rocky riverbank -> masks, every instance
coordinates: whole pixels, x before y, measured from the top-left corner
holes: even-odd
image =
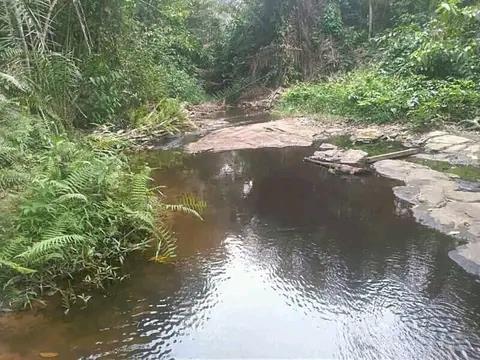
[[[393,191],[396,197],[410,206],[414,217],[421,223],[454,237],[464,240],[465,244],[450,252],[450,257],[465,269],[473,274],[480,275],[480,184],[476,182],[467,182],[452,174],[435,170],[427,166],[415,163],[410,160],[428,160],[456,165],[467,165],[473,167],[480,167],[480,139],[476,134],[463,132],[456,129],[429,132],[425,134],[413,133],[408,128],[398,125],[381,125],[362,127],[346,122],[335,120],[320,121],[309,118],[288,118],[275,121],[216,128],[211,122],[212,130],[196,141],[186,145],[186,151],[193,153],[209,151],[214,152],[272,147],[311,146],[339,136],[348,137],[351,144],[364,143],[374,143],[382,140],[399,142],[404,148],[421,148],[420,153],[412,156],[409,160],[383,160],[372,165],[377,174],[403,182],[403,185],[394,187]],[[361,154],[355,150],[355,155]]]

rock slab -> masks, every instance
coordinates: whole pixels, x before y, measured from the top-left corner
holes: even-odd
[[[420,158],[429,160],[444,161],[458,165],[465,165],[480,166],[480,141],[472,135],[468,137],[453,134],[442,131],[435,131],[425,134],[420,141],[424,147],[425,153],[416,156]]]
[[[340,149],[336,146],[332,144],[322,144],[319,149],[319,151],[316,151],[310,159],[321,161],[350,165],[363,165],[366,161],[368,154],[364,151],[360,150],[348,149]]]
[[[399,160],[383,160],[374,164],[375,170],[380,174],[389,178],[402,181],[406,185],[393,187],[393,191],[396,197],[407,202],[412,205],[413,214],[418,221],[442,232],[468,241],[468,243],[449,253],[450,257],[466,270],[480,276],[480,193],[464,191],[455,180],[446,174],[433,170],[428,167],[421,165]]]
[[[313,121],[305,118],[289,118],[279,120],[220,129],[209,133],[197,141],[186,145],[186,151],[192,153],[198,153],[207,151],[216,152],[245,149],[270,148],[277,148],[295,146],[301,146],[306,147],[311,146],[317,134],[321,133],[323,129]]]

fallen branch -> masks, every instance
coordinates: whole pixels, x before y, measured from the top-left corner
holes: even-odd
[[[412,149],[410,149],[393,152],[379,155],[375,156],[367,157],[366,161],[371,164],[379,161],[389,159],[393,159],[405,157],[417,154],[420,152],[420,149],[416,148]]]

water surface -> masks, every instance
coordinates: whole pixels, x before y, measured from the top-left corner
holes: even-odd
[[[113,288],[109,297],[97,299],[85,310],[76,310],[66,317],[59,311],[50,310],[36,315],[16,315],[14,319],[4,319],[0,331],[0,352],[19,359],[36,359],[40,351],[60,352],[61,359],[266,358],[409,359],[475,359],[480,357],[480,284],[476,278],[466,273],[448,258],[447,252],[456,246],[453,240],[416,224],[405,209],[393,199],[390,182],[376,177],[339,177],[300,161],[311,149],[286,149],[239,151],[186,157],[180,153],[167,157],[165,152],[148,154],[148,159],[152,166],[169,164],[169,169],[155,171],[154,177],[158,183],[168,186],[165,192],[171,197],[186,192],[195,192],[209,203],[204,223],[179,216],[176,228],[179,240],[178,258],[175,263],[163,266],[147,262],[140,256],[130,262],[131,278]]]

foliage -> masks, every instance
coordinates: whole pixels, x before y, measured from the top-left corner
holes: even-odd
[[[422,74],[429,77],[438,78],[458,77],[475,78],[480,74],[480,64],[478,60],[480,53],[480,46],[478,37],[479,19],[480,8],[474,6],[460,7],[459,1],[452,0],[440,4],[436,12],[437,16],[423,26],[411,22],[397,27],[378,38],[379,50],[382,55],[383,61],[382,67],[388,71],[406,74]]]
[[[149,186],[148,167],[136,165],[137,172],[132,171],[126,158],[113,150],[99,150],[85,143],[73,142],[64,136],[51,137],[48,130],[39,118],[23,114],[12,104],[5,104],[0,118],[5,119],[1,126],[0,140],[2,146],[0,169],[0,178],[4,180],[15,168],[15,181],[2,181],[0,205],[3,211],[2,228],[0,235],[0,297],[4,307],[31,306],[33,301],[39,300],[45,295],[60,293],[68,306],[112,281],[122,279],[125,275],[121,270],[121,266],[129,253],[156,246],[155,259],[164,261],[175,255],[175,239],[170,229],[169,213],[180,212],[199,217],[205,205],[191,196],[182,197],[177,204],[166,204],[163,196]]]
[[[114,123],[125,127],[133,122],[126,115],[137,108],[160,103],[165,98],[175,98],[180,102],[199,102],[205,97],[200,78],[200,68],[210,67],[212,52],[204,45],[211,40],[214,20],[213,13],[204,11],[210,0],[160,0],[140,1],[118,0],[111,2],[100,2],[87,0],[62,3],[55,0],[35,0],[27,2],[10,0],[4,0],[1,6],[8,10],[0,15],[0,63],[4,72],[13,76],[25,85],[22,91],[9,91],[9,96],[16,96],[26,106],[46,119],[55,120],[59,128],[88,127],[94,124]],[[206,19],[199,18],[196,9],[201,10]],[[201,30],[205,24],[210,31]]]
[[[426,22],[411,21],[407,24],[405,15],[399,25],[376,39],[377,51],[376,59],[381,58],[379,66],[369,66],[315,85],[300,85],[287,92],[282,101],[281,107],[288,111],[325,112],[373,122],[409,121],[419,126],[431,125],[443,121],[462,123],[466,120],[475,119],[479,114],[480,99],[479,86],[480,72],[479,53],[480,45],[478,37],[479,15],[479,6],[460,6],[459,1],[454,0],[447,2],[440,2],[435,17]]]
[[[454,80],[450,81],[434,79],[428,79],[423,76],[412,76],[406,77],[384,73],[377,70],[355,71],[355,72],[326,82],[313,85],[300,85],[289,90],[282,99],[280,106],[284,111],[302,111],[310,113],[322,112],[345,116],[354,119],[380,123],[392,121],[411,121],[418,125],[428,125],[440,121],[451,121],[458,122],[464,119],[470,119],[479,115],[480,95],[478,83],[470,80]]]

